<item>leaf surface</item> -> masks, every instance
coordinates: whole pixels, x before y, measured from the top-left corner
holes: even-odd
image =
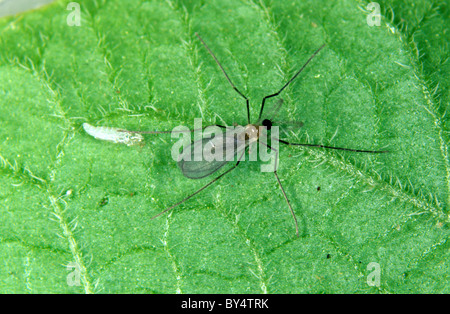
[[[24,15],[0,19],[0,219],[1,292],[62,293],[392,293],[449,293],[449,240],[450,169],[448,153],[448,119],[445,114],[448,104],[448,9],[445,2],[415,1],[413,9],[399,1],[387,4],[381,0],[381,26],[367,26],[367,2],[341,1],[123,1],[113,0],[81,2],[81,26],[67,26],[67,0]],[[213,177],[193,181],[184,177],[171,157],[171,148],[175,141],[168,135],[145,135],[145,147],[131,147],[97,140],[85,133],[82,124],[146,131],[169,130],[181,124],[193,128],[193,118],[203,118],[203,125],[246,123],[245,102],[229,85],[217,65],[193,33],[199,33],[224,66],[232,81],[250,99],[252,121],[256,121],[262,98],[279,90],[323,42],[327,45],[280,97],[285,100],[278,119],[303,122],[301,129],[283,134],[288,141],[371,150],[389,149],[389,154],[362,154],[310,148],[280,146],[279,176],[299,220],[300,235],[297,239],[292,218],[273,173],[261,173],[259,163],[245,162],[207,189],[170,213],[150,221],[151,217],[207,184]],[[379,287],[368,285],[368,277],[372,272],[371,263],[377,263],[381,270]],[[267,112],[277,104],[277,99],[269,100]]]

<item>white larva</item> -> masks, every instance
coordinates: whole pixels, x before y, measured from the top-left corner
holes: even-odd
[[[142,144],[144,139],[141,134],[128,132],[126,130],[112,127],[93,126],[87,123],[83,123],[83,127],[86,132],[87,133],[97,139],[101,140],[110,141],[110,142],[124,144],[128,146],[134,146],[132,145]]]

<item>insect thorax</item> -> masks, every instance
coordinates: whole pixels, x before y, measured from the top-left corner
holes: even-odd
[[[259,126],[253,124],[249,124],[244,127],[243,128],[243,132],[239,134],[238,135],[238,140],[243,141],[245,141],[251,143],[257,141],[259,137]]]

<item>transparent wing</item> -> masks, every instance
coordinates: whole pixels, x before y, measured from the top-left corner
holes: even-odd
[[[226,133],[212,138],[205,138],[194,142],[189,146],[185,148],[181,154],[178,164],[183,174],[187,177],[193,179],[198,179],[206,177],[210,175],[218,170],[230,161],[234,161],[236,155],[244,150],[247,145],[245,141],[239,140],[239,136],[235,136],[237,131],[227,131]]]
[[[259,122],[261,122],[265,119],[271,120],[272,125],[280,127],[280,131],[281,131],[287,135],[290,133],[298,133],[303,126],[303,122],[299,121],[293,121],[289,119],[289,112],[288,112],[283,99],[278,99],[280,100],[270,102],[270,101],[266,103],[267,112],[263,117],[263,119]]]
[[[303,126],[303,122],[299,121],[273,121],[273,125],[279,126],[280,133],[280,137],[282,133],[283,134],[288,137],[295,134],[298,134]]]

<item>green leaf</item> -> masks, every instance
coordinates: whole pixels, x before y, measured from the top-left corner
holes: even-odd
[[[82,1],[80,26],[68,26],[67,0],[24,15],[0,19],[0,223],[1,292],[60,293],[337,293],[449,293],[449,241],[450,168],[448,150],[449,57],[448,4],[439,1],[381,2],[381,26],[368,26],[367,2],[341,1],[133,1]],[[133,147],[97,140],[84,132],[82,123],[134,130],[170,130],[179,124],[192,128],[194,118],[203,118],[203,125],[246,123],[245,102],[232,88],[194,34],[198,32],[214,52],[238,88],[250,99],[252,120],[256,120],[262,98],[279,90],[322,43],[328,44],[280,96],[284,101],[281,121],[302,121],[303,128],[283,135],[291,142],[374,150],[389,149],[389,154],[366,154],[281,145],[278,174],[299,220],[300,237],[296,238],[293,220],[273,173],[261,173],[260,163],[246,162],[168,214],[149,220],[156,214],[193,193],[215,176],[195,181],[183,177],[169,151],[175,142],[169,135],[145,135],[145,147]],[[380,286],[369,285],[376,270],[372,265],[380,266]],[[277,100],[268,101],[268,113]]]

